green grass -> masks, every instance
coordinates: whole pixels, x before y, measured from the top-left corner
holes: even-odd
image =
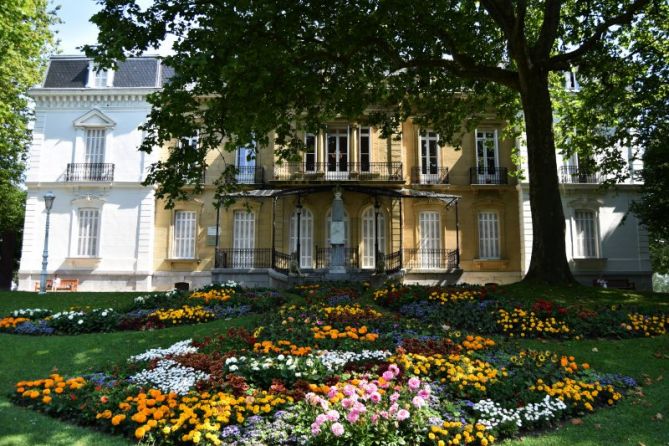
[[[133,444],[128,440],[73,425],[11,404],[6,396],[11,392],[16,381],[44,377],[55,369],[66,376],[102,370],[111,363],[123,361],[129,356],[157,346],[166,346],[178,340],[220,332],[233,325],[254,325],[254,316],[228,321],[220,320],[205,324],[172,328],[147,332],[122,332],[73,336],[30,337],[1,334],[0,341],[0,446],[116,446]],[[643,395],[628,396],[616,408],[600,410],[583,418],[580,425],[567,424],[558,430],[505,442],[509,446],[571,446],[628,445],[669,446],[669,335],[650,339],[598,340],[558,342],[524,341],[522,345],[574,354],[580,362],[585,361],[600,371],[628,374],[644,382]],[[669,296],[611,290],[595,290],[582,287],[570,288],[539,288],[516,284],[502,289],[503,294],[525,300],[547,297],[564,303],[605,304],[622,303],[669,309]],[[35,293],[0,293],[0,316],[14,309],[30,307],[43,307],[59,310],[75,306],[111,307],[120,308],[128,305],[136,293],[57,293],[40,296]],[[663,415],[661,421],[653,418],[659,413]]]

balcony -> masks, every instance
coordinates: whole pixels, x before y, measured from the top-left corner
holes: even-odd
[[[508,184],[508,168],[496,166],[491,167],[487,166],[488,167],[474,167],[470,168],[470,184],[474,185],[493,184]]]
[[[237,166],[236,169],[236,173],[233,177],[235,182],[238,184],[264,184],[264,168],[261,166]]]
[[[217,250],[215,260],[215,267],[220,268],[244,269],[253,268],[270,268],[272,265],[272,248],[246,249],[239,249],[225,248]]]
[[[406,269],[421,270],[452,270],[458,268],[459,262],[459,254],[458,250],[440,249],[414,249],[404,249],[404,265]]]
[[[402,162],[376,162],[354,163],[343,163],[329,162],[325,163],[307,162],[288,162],[280,165],[275,165],[273,180],[278,181],[298,181],[321,182],[337,181],[356,182],[366,182],[403,181]]]
[[[449,184],[448,171],[449,173],[448,167],[439,167],[433,166],[422,168],[417,166],[412,168],[411,177],[412,184]]]
[[[114,178],[114,169],[115,165],[112,163],[68,163],[65,175],[65,182],[112,182]]]
[[[590,173],[585,169],[581,169],[577,166],[560,166],[560,182],[566,184],[595,184],[599,183],[599,176],[595,173]]]

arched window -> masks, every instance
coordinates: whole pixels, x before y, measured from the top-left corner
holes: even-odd
[[[314,223],[313,214],[308,208],[302,208],[300,219],[300,253],[299,264],[300,268],[313,268],[313,237]],[[291,219],[289,240],[291,253],[297,252],[297,208],[293,213]]]
[[[365,269],[376,268],[375,243],[375,235],[376,231],[375,226],[375,208],[369,205],[363,212],[361,218],[362,250],[361,267]],[[386,225],[385,214],[379,210],[377,226],[378,230],[378,248],[380,253],[384,254],[386,250]]]

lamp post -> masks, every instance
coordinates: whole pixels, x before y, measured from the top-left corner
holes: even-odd
[[[40,289],[39,294],[46,294],[46,278],[47,274],[48,252],[48,240],[49,234],[50,216],[50,212],[52,208],[55,197],[55,194],[49,190],[44,196],[45,208],[47,213],[46,217],[44,245],[42,265],[42,271],[40,277]]]
[[[301,203],[301,197],[302,196],[298,195],[296,209],[297,216],[296,223],[297,224],[296,231],[296,247],[297,265],[298,270],[301,263],[301,215],[303,207]]]
[[[380,210],[380,204],[377,197],[375,197],[375,202],[374,207],[375,211],[374,216],[374,249],[375,267],[376,271],[381,271],[382,266],[380,260],[379,242],[378,235],[378,222]]]

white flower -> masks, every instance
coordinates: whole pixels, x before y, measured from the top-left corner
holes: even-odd
[[[73,314],[69,314],[68,317],[69,320],[72,320],[74,316]]]
[[[101,315],[101,316],[106,317],[108,313],[106,310],[102,312]]]
[[[154,369],[146,369],[130,377],[130,381],[142,385],[151,385],[156,387],[166,393],[170,392],[174,392],[181,395],[188,393],[198,381],[209,379],[209,375],[203,372],[190,367],[186,367],[172,360],[160,360]]]
[[[232,365],[227,369],[232,372],[233,372],[237,370],[238,370],[238,366],[236,365]]]
[[[149,361],[155,359],[159,359],[169,355],[178,356],[190,353],[195,353],[199,350],[191,345],[193,340],[188,339],[176,343],[165,349],[158,348],[149,350],[139,355],[132,356],[127,360],[130,362]]]
[[[79,319],[77,323],[80,325],[84,323],[85,322],[81,319]]]

